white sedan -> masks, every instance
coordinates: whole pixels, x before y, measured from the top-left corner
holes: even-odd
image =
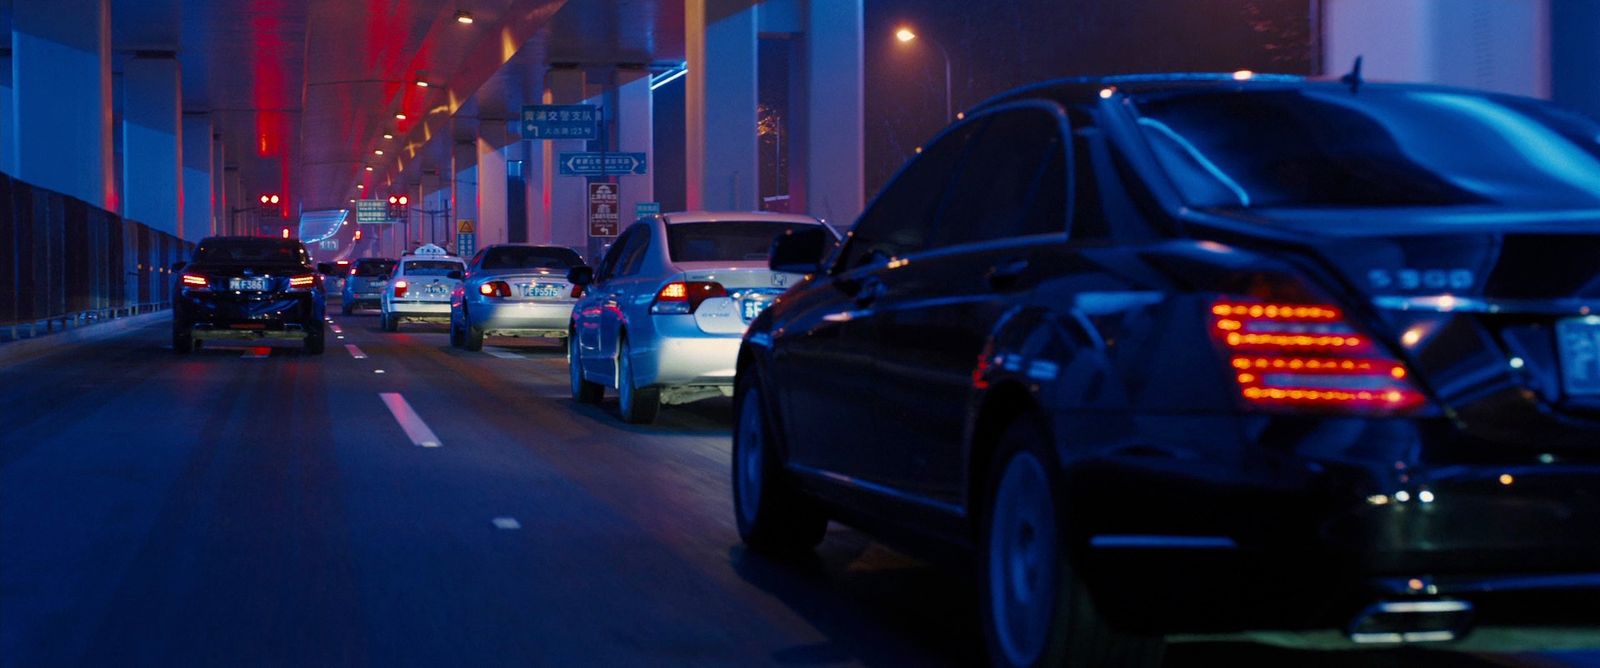
[[[420,247],[411,254],[401,257],[389,279],[380,301],[380,325],[384,331],[396,332],[402,322],[449,323],[451,313],[450,296],[460,282],[460,278],[451,278],[452,272],[457,276],[466,269],[464,261],[438,246],[429,244]]]

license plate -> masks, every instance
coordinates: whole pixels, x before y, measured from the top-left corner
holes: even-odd
[[[251,277],[247,278],[230,278],[230,289],[241,291],[264,291],[268,290],[269,280],[265,277]]]
[[[558,298],[563,296],[564,286],[559,284],[541,283],[536,284],[523,284],[523,297],[534,298]]]
[[[1561,363],[1563,388],[1567,394],[1585,396],[1600,395],[1600,318],[1590,317],[1564,319],[1557,323],[1558,350]]]
[[[743,319],[747,322],[753,321],[757,317],[772,303],[768,300],[764,299],[747,298],[743,300],[741,306]]]

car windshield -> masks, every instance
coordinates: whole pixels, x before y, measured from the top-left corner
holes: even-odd
[[[229,239],[205,241],[198,246],[194,258],[194,263],[230,264],[247,263],[266,264],[270,263],[303,265],[308,264],[309,259],[302,245],[297,241],[288,241],[272,239]]]
[[[385,276],[392,272],[395,264],[395,260],[378,260],[374,261],[358,261],[356,265],[354,275],[361,277],[376,277]]]
[[[533,247],[508,246],[488,249],[481,264],[484,270],[536,268],[566,269],[583,263],[577,253],[570,249],[558,247]]]
[[[815,223],[756,221],[720,221],[706,222],[674,223],[667,225],[667,234],[669,255],[673,262],[746,261],[767,259],[773,239],[789,231],[803,229]]]
[[[1191,206],[1228,208],[1275,207],[1402,207],[1475,205],[1550,208],[1600,208],[1600,125],[1551,105],[1523,99],[1426,89],[1364,88],[1355,93],[1343,87],[1253,92],[1187,92],[1136,96],[1140,127],[1161,164]]]
[[[460,271],[464,269],[462,262],[447,260],[406,260],[403,265],[403,273],[412,276],[443,276],[453,271]]]

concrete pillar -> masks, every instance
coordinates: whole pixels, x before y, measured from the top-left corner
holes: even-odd
[[[452,176],[451,197],[451,207],[453,214],[450,224],[451,233],[449,247],[458,252],[455,235],[457,222],[461,220],[471,220],[476,228],[478,221],[478,201],[477,188],[478,180],[476,142],[466,141],[459,141],[452,145],[452,159],[450,170]]]
[[[791,123],[792,164],[804,165],[806,182],[798,194],[803,198],[803,211],[843,228],[851,226],[864,207],[864,28],[862,0],[815,0],[809,2],[806,20],[804,113],[799,123]]]
[[[752,211],[758,209],[759,170],[756,120],[757,98],[757,11],[750,0],[686,0],[685,18],[687,67],[686,120],[686,197],[688,209]]]
[[[1367,80],[1427,82],[1536,97],[1550,97],[1551,90],[1550,0],[1449,0],[1324,0],[1325,69],[1332,77],[1348,72],[1356,56],[1363,56],[1363,75]]]
[[[213,154],[212,161],[212,198],[213,234],[218,235],[232,234],[228,219],[228,209],[234,204],[228,197],[226,172],[225,168],[227,156],[224,143],[220,134],[214,133],[212,137]]]
[[[559,175],[555,161],[560,153],[587,151],[587,142],[582,140],[548,140],[540,142],[543,146],[540,172],[545,198],[536,211],[541,211],[543,220],[549,221],[551,243],[581,250],[587,247],[587,195],[586,178]],[[548,74],[544,99],[544,104],[578,104],[587,98],[584,72],[579,69],[553,69]]]
[[[225,194],[228,205],[228,212],[229,235],[236,236],[249,236],[255,233],[248,225],[249,221],[248,214],[244,212],[234,213],[235,210],[248,205],[243,190],[242,174],[237,166],[225,167]]]
[[[208,114],[184,114],[182,119],[183,193],[182,229],[187,240],[195,241],[215,233],[213,223],[213,175],[215,154],[212,143],[213,126]]]
[[[477,205],[479,222],[477,243],[479,247],[507,242],[507,183],[506,158],[501,148],[507,141],[506,122],[480,119],[476,143],[478,176]]]
[[[446,220],[448,227],[440,221],[448,218],[448,212],[442,217],[439,211],[448,209],[448,189],[441,184],[442,179],[437,170],[424,170],[419,181],[419,196],[411,207],[413,224],[418,229],[417,236],[426,243],[442,244],[454,241],[454,222]],[[447,205],[441,207],[441,201]]]
[[[0,53],[0,173],[12,175],[17,174],[16,165],[15,144],[16,140],[13,95],[13,77],[11,52],[10,47],[11,34],[8,27],[0,35],[0,43],[4,44],[5,50]]]
[[[646,70],[619,70],[616,74],[616,107],[615,111],[616,149],[621,152],[642,152],[646,154],[647,175],[624,175],[618,178],[620,190],[619,199],[620,222],[624,227],[632,220],[637,202],[655,202],[653,189],[655,171],[653,102],[650,87],[650,73]]]
[[[173,56],[152,58],[140,57],[128,60],[123,73],[124,96],[123,113],[123,199],[125,216],[171,234],[183,237],[183,164],[181,112],[181,87],[178,61]]]
[[[115,184],[112,138],[110,0],[58,0],[49,2],[20,2],[12,4],[12,72],[15,141],[6,145],[17,177],[37,186],[60,192],[109,210],[120,209]]]
[[[1600,49],[1595,48],[1594,36],[1600,33],[1600,4],[1589,0],[1555,0],[1551,6],[1552,76],[1552,99],[1558,103],[1578,110],[1593,118],[1600,118],[1600,87],[1594,84],[1600,80]]]

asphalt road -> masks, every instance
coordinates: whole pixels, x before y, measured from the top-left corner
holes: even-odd
[[[495,340],[481,353],[451,349],[442,327],[407,326],[398,334],[382,334],[372,314],[333,318],[342,329],[321,357],[304,356],[296,346],[211,345],[187,358],[172,355],[164,322],[0,369],[0,666],[174,666],[973,665],[981,652],[972,585],[965,572],[912,559],[837,524],[813,559],[779,563],[742,550],[733,524],[728,477],[730,403],[724,400],[665,410],[658,425],[634,428],[618,420],[614,398],[597,407],[571,403],[560,345]],[[1489,656],[1434,651],[1313,653],[1246,644],[1174,644],[1168,666],[1600,666],[1600,654]]]

